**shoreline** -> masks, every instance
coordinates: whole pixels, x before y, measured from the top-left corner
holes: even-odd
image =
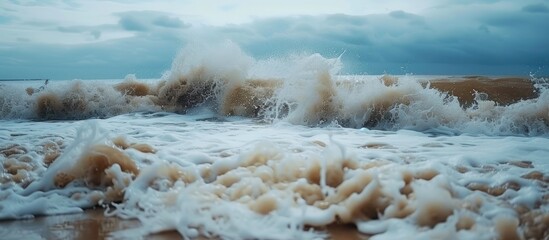
[[[113,238],[111,234],[117,231],[138,228],[142,225],[137,219],[126,220],[116,217],[106,217],[103,213],[105,209],[97,207],[90,209],[86,209],[81,213],[38,216],[30,219],[8,220],[4,220],[0,221],[0,236],[5,240],[18,239],[68,239],[89,240]],[[366,240],[370,238],[367,235],[359,233],[353,225],[331,225],[326,229],[330,237],[326,239],[357,240]],[[177,231],[169,231],[146,236],[142,239],[153,240],[168,240],[183,239]],[[200,239],[209,239],[207,238],[197,238]]]

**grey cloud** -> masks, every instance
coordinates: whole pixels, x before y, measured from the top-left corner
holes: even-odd
[[[393,11],[389,13],[389,17],[390,16],[396,19],[408,20],[409,22],[409,24],[416,25],[420,25],[424,24],[424,20],[421,16],[405,12],[406,11],[399,10],[397,11]]]
[[[359,16],[354,16],[343,14],[333,14],[326,16],[326,21],[336,25],[338,24],[349,25],[362,26],[366,24],[367,24],[367,19],[363,17]]]
[[[156,34],[143,35],[75,50],[62,50],[61,58],[70,63],[71,68],[79,69],[87,74],[95,74],[90,69],[105,69],[103,75],[95,77],[121,77],[127,73],[136,73],[143,76],[156,77],[153,73],[157,74],[169,68],[169,63],[178,48],[195,36],[201,41],[209,41],[205,36],[213,40],[230,39],[241,45],[243,49],[258,58],[262,58],[302,52],[312,53],[318,52],[328,57],[337,57],[344,51],[345,73],[396,74],[410,73],[421,74],[525,74],[539,66],[549,66],[549,50],[545,43],[549,41],[548,35],[538,30],[545,22],[540,20],[540,15],[534,15],[517,12],[488,12],[483,9],[473,11],[450,14],[443,11],[418,15],[403,12],[360,16],[353,16],[340,14],[319,16],[300,16],[288,18],[277,18],[263,19],[240,25],[229,25],[220,27],[206,26],[200,29],[179,27],[184,31],[190,31],[178,39],[176,31],[167,31],[166,27],[155,25],[155,21],[165,14],[154,12],[133,12],[120,18],[126,18],[140,16],[139,23]],[[410,24],[411,20],[422,19],[423,25]],[[84,32],[100,38],[102,32],[93,33],[89,30]],[[507,16],[512,20],[498,19],[499,15]],[[156,48],[162,44],[162,51],[155,52]],[[78,59],[72,59],[73,55],[82,56]],[[70,77],[78,77],[74,72]],[[511,24],[518,21],[523,24]]]
[[[343,51],[344,73],[395,74],[413,73],[418,74],[501,74],[525,75],[540,68],[546,71],[539,74],[549,74],[549,33],[542,31],[549,20],[549,14],[532,14],[521,10],[521,6],[514,8],[498,8],[497,2],[472,6],[463,5],[442,9],[432,9],[418,15],[399,11],[383,14],[356,16],[340,14],[317,16],[300,16],[263,19],[240,25],[189,27],[183,22],[179,26],[178,19],[165,13],[147,11],[117,13],[121,21],[117,26],[69,27],[60,30],[78,32],[100,38],[105,29],[118,30],[143,29],[136,36],[122,39],[74,46],[52,45],[38,45],[31,43],[19,43],[0,49],[0,77],[27,77],[31,74],[56,78],[120,78],[129,73],[135,73],[140,77],[159,77],[162,71],[169,69],[171,61],[179,48],[191,40],[206,41],[224,39],[231,39],[256,58],[265,58],[303,52],[310,53],[318,52],[327,57],[338,57]],[[132,20],[124,26],[121,19]],[[421,19],[421,25],[412,23]]]
[[[120,17],[119,24],[124,30],[141,32],[154,31],[157,27],[168,28],[181,29],[190,27],[190,25],[185,23],[178,18],[170,16],[169,14],[164,12],[150,11],[131,11],[129,12],[124,12],[115,14]]]
[[[90,33],[94,38],[95,39],[97,40],[98,39],[102,36],[101,35],[102,32],[98,30],[93,30],[91,31],[90,32]]]
[[[342,43],[351,45],[364,46],[371,45],[372,43],[371,39],[369,38],[367,34],[357,34],[354,32],[328,32],[330,33],[321,34],[319,35],[325,37],[330,40],[335,41],[339,41]]]
[[[24,25],[28,25],[36,27],[44,27],[44,28],[56,26],[56,23],[52,21],[25,21],[21,23]]]
[[[218,29],[222,34],[233,35],[247,35],[254,34],[254,30],[253,29],[245,28],[239,25],[231,24]]]
[[[487,17],[487,18],[483,21],[489,25],[501,27],[506,27],[524,25],[527,20],[528,22],[528,19],[521,16],[515,15],[502,16],[500,15],[495,15]]]
[[[71,26],[65,27],[61,26],[56,28],[59,32],[70,33],[80,33],[86,30],[81,27],[77,26]]]
[[[119,30],[117,26],[116,25],[104,24],[106,25],[88,26],[60,26],[55,28],[55,30],[64,33],[77,34],[81,33],[82,34],[90,35],[96,40],[100,39],[101,36],[103,31],[114,31]]]
[[[189,25],[184,24],[179,18],[173,17],[164,16],[160,16],[155,19],[154,19],[152,23],[155,25],[165,27],[172,28],[176,28],[189,27]]]
[[[316,30],[316,28],[312,25],[308,23],[297,23],[293,28],[294,31],[297,31],[305,33],[314,33]]]
[[[501,2],[506,1],[507,0],[481,0],[483,1],[475,0],[462,0],[458,1],[452,0],[440,0],[435,2],[439,3],[434,6],[434,9],[450,9],[455,7],[456,6],[461,6],[480,5],[494,5]]]
[[[152,21],[163,14],[159,13],[147,13],[143,15],[135,14],[128,14],[128,16],[143,16],[143,18],[136,18],[152,31],[156,31],[152,34],[139,34],[133,37],[82,44],[65,45],[61,44],[42,44],[34,42],[25,42],[26,39],[18,39],[18,42],[4,43],[0,49],[0,78],[14,78],[45,77],[55,79],[123,78],[126,74],[133,73],[142,78],[155,78],[160,77],[163,71],[169,69],[172,60],[178,49],[184,44],[185,40],[180,38],[177,31],[154,25]],[[50,23],[40,25],[40,28],[49,31],[56,31],[71,34],[86,34],[89,38],[100,39],[105,32],[119,31],[124,28],[119,24],[115,25],[81,26],[65,26],[59,27]]]
[[[400,10],[396,10],[398,11],[393,11],[389,13],[389,16],[400,19],[413,19],[418,18],[418,16],[414,14],[408,13],[404,11]]]
[[[119,21],[120,26],[124,29],[130,31],[147,31],[148,29],[145,22],[141,19],[135,16],[130,15],[128,16],[122,16]]]
[[[548,13],[549,11],[549,7],[543,3],[538,3],[540,4],[535,4],[527,5],[522,8],[522,11],[532,13]]]
[[[255,32],[265,37],[270,37],[274,36],[278,34],[283,34],[288,31],[289,31],[291,26],[296,22],[295,19],[289,18],[275,18],[271,19],[265,19],[257,21],[254,24],[258,26],[257,28],[254,28],[254,33]]]
[[[2,15],[0,15],[0,24],[5,24],[11,22],[13,18],[8,16]]]
[[[408,70],[418,74],[444,74],[444,69],[430,69],[425,66],[432,64],[453,71],[445,74],[484,74],[497,70],[502,72],[492,72],[492,74],[528,74],[526,70],[538,66],[549,66],[549,49],[546,44],[549,40],[549,35],[539,30],[545,21],[539,17],[529,17],[519,12],[505,11],[491,11],[481,8],[474,11],[455,12],[451,14],[443,11],[428,12],[420,16],[400,11],[384,14],[353,16],[339,14],[323,16],[305,16],[290,18],[276,18],[230,27],[230,31],[225,28],[207,30],[213,32],[218,32],[220,36],[234,40],[256,56],[264,57],[297,51],[316,52],[330,56],[336,56],[346,49],[345,57],[350,67],[345,71],[376,73],[401,71],[398,65],[406,65]],[[421,24],[411,24],[410,20],[421,20]],[[486,66],[486,71],[479,73],[479,66]],[[247,34],[236,34],[243,31]]]
[[[17,37],[17,41],[20,42],[30,42],[30,39],[26,38],[19,37],[18,39]]]
[[[478,29],[478,30],[483,32],[486,33],[490,33],[490,29],[485,25],[483,24],[479,26]]]

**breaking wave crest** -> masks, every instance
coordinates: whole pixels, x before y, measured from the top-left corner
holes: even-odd
[[[392,76],[347,76],[339,74],[342,64],[339,58],[328,59],[318,54],[306,55],[296,55],[275,59],[257,60],[247,55],[237,45],[228,42],[215,46],[189,46],[181,51],[174,60],[171,68],[159,80],[140,80],[130,74],[122,81],[52,81],[43,91],[26,83],[0,83],[0,112],[3,119],[24,119],[43,120],[105,118],[127,113],[147,111],[152,112],[164,111],[185,114],[196,108],[206,108],[221,116],[241,116],[272,122],[284,121],[294,124],[313,126],[336,125],[347,127],[391,130],[406,129],[444,133],[477,133],[493,135],[546,135],[549,129],[549,93],[546,86],[547,79],[500,77],[491,78],[478,76],[464,77]]]

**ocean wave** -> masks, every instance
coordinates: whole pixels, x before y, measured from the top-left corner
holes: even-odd
[[[547,79],[514,77],[485,77],[479,76],[459,77],[368,75],[347,76],[339,74],[342,64],[340,58],[329,59],[318,54],[289,56],[285,58],[257,60],[247,55],[235,44],[225,43],[218,46],[191,46],[183,49],[173,61],[171,69],[158,80],[140,80],[130,74],[122,81],[53,81],[42,89],[37,88],[41,83],[30,87],[26,82],[0,84],[0,111],[2,119],[69,120],[112,117],[121,114],[146,111],[151,112],[164,111],[185,114],[196,108],[206,108],[221,116],[239,116],[260,119],[271,122],[285,121],[294,124],[317,126],[334,124],[345,127],[391,130],[406,129],[421,131],[447,129],[453,133],[476,133],[494,135],[546,135],[549,131],[549,92],[546,85]]]

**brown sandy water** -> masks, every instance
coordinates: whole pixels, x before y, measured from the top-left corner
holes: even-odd
[[[19,239],[46,239],[50,240],[59,239],[90,240],[94,240],[112,238],[111,234],[114,232],[127,229],[139,228],[141,224],[137,219],[126,220],[115,217],[105,217],[101,208],[89,209],[82,213],[61,215],[41,216],[32,219],[0,221],[0,239],[6,240]],[[330,239],[353,240],[362,240],[369,239],[367,235],[359,233],[353,225],[332,225],[327,228],[330,235]],[[179,233],[175,231],[170,231],[157,234],[149,235],[144,237],[144,239],[153,240],[170,240],[183,239]]]
[[[458,98],[461,104],[465,105],[469,105],[473,103],[476,92],[486,94],[487,99],[482,100],[490,100],[502,105],[508,105],[523,100],[532,99],[538,96],[536,89],[532,81],[526,78],[516,77],[511,77],[491,78],[479,76],[471,76],[452,79],[437,79],[429,80],[431,89],[432,87],[442,92],[446,92]]]
[[[204,77],[203,69],[199,68],[184,76],[175,75],[154,84],[147,84],[134,79],[127,79],[123,82],[112,86],[96,85],[88,86],[82,82],[73,84],[64,91],[48,91],[31,93],[34,102],[34,117],[45,120],[60,119],[84,119],[94,117],[108,117],[134,111],[139,111],[140,107],[149,109],[183,113],[192,108],[210,102],[214,102],[215,108],[221,115],[232,116],[256,117],[273,106],[276,91],[284,87],[283,81],[274,79],[243,79],[232,82],[225,79],[216,80],[212,77]],[[475,103],[475,96],[480,94],[480,100],[488,100],[503,106],[538,97],[539,93],[532,80],[524,77],[500,77],[467,76],[463,77],[418,78],[423,87],[428,87],[455,97],[463,107],[468,107]],[[319,74],[315,94],[318,98],[317,102],[311,106],[307,114],[317,116],[304,122],[315,124],[321,119],[344,118],[343,113],[336,111],[342,107],[337,101],[337,89],[364,87],[360,84],[334,80],[328,73]],[[410,94],[418,94],[418,92],[411,92],[398,88],[400,81],[407,80],[394,76],[383,76],[378,79],[385,85],[378,90],[384,94],[362,103],[364,111],[374,108],[381,115],[396,104],[411,105]],[[353,97],[361,96],[358,91]]]

